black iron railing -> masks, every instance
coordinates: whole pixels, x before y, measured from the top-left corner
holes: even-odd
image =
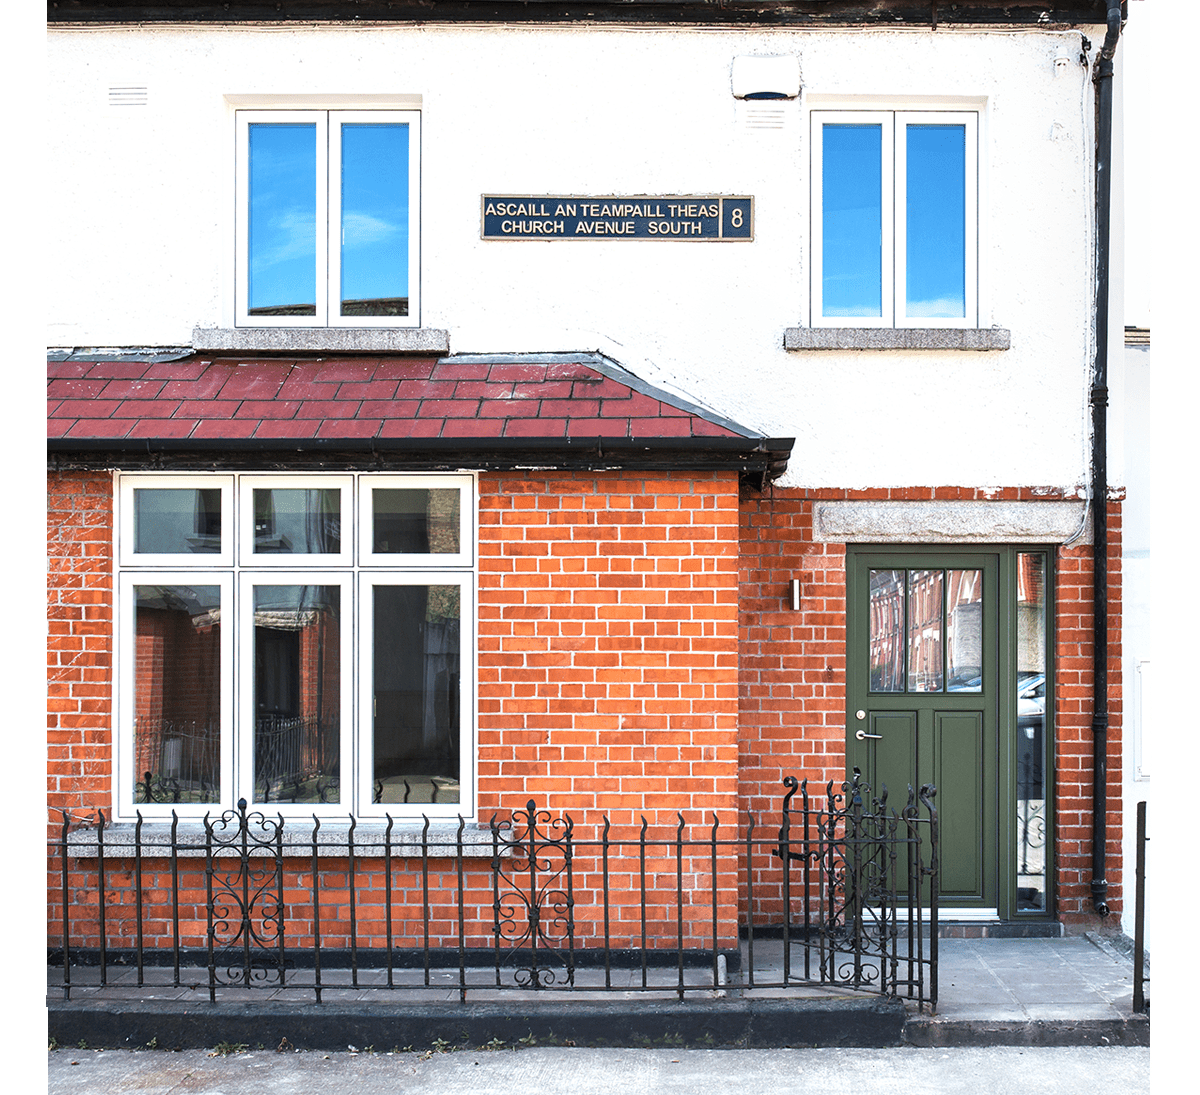
[[[239,809],[203,821],[203,839],[181,833],[177,815],[167,836],[147,839],[140,814],[130,843],[113,846],[102,813],[87,819],[65,815],[49,853],[61,883],[51,894],[52,964],[61,964],[64,995],[76,984],[108,985],[115,967],[136,971],[136,985],[205,988],[211,1001],[230,987],[310,990],[316,1000],[338,988],[467,992],[499,989],[705,993],[838,985],[937,1006],[937,814],[929,786],[898,809],[871,795],[856,771],[848,784],[826,784],[822,803],[789,776],[779,829],[764,837],[752,816],[738,831],[717,818],[690,827],[682,812],[670,829],[648,826],[616,836],[608,817],[584,831],[566,814],[556,817],[533,802],[472,836],[461,818],[451,838],[431,833],[427,818],[418,834],[401,835],[390,816],[381,841],[356,839],[357,820],[340,828]]]
[[[1148,1012],[1149,1000],[1145,990],[1146,983],[1150,980],[1147,970],[1145,947],[1145,876],[1147,832],[1147,802],[1139,801],[1136,808],[1136,841],[1134,949],[1133,955],[1134,967],[1133,1012],[1138,1013]]]

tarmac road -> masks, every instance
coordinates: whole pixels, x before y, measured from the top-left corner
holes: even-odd
[[[725,1095],[825,1095],[838,1091],[864,1095],[1087,1095],[1099,1091],[1136,1095],[1150,1092],[1150,1050],[1142,1047],[1044,1047],[714,1050],[535,1048],[433,1052],[341,1052],[257,1050],[212,1057],[208,1051],[91,1051],[61,1047],[48,1053],[48,1095],[103,1095],[131,1091],[143,1095],[285,1095],[316,1092],[326,1095],[445,1095],[530,1091],[553,1095],[648,1095],[717,1092]]]

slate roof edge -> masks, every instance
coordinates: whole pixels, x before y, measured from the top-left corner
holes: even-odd
[[[612,358],[599,351],[566,351],[556,352],[457,354],[440,357],[437,363],[468,364],[577,364],[590,368],[604,376],[628,387],[637,392],[748,438],[766,438],[765,434],[737,422],[702,404],[682,395],[654,385],[631,372]]]

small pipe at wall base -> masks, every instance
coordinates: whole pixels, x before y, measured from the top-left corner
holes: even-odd
[[[1092,410],[1093,601],[1093,802],[1092,862],[1090,887],[1094,911],[1101,917],[1108,916],[1106,867],[1107,815],[1108,681],[1107,456],[1107,377],[1111,208],[1112,134],[1114,57],[1122,26],[1122,0],[1108,0],[1106,36],[1097,58],[1093,77],[1096,88],[1096,301],[1095,306],[1096,352],[1090,401]]]

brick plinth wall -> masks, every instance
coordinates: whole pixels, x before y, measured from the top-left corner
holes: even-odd
[[[1064,494],[1042,488],[913,488],[868,490],[775,490],[772,495],[747,495],[741,505],[739,720],[739,797],[743,830],[751,813],[759,834],[779,828],[783,776],[809,780],[810,793],[823,795],[826,782],[845,780],[845,550],[844,545],[813,540],[813,505],[825,501],[1059,501]],[[1057,916],[1074,931],[1098,926],[1090,895],[1092,811],[1092,585],[1090,544],[1057,551],[1054,625],[1056,685],[1055,713]],[[1118,925],[1121,905],[1121,702],[1120,635],[1121,585],[1120,502],[1109,502],[1109,634],[1108,823],[1107,858],[1109,925]],[[765,923],[780,918],[783,900],[765,870],[754,877],[754,916]],[[800,578],[801,611],[791,611],[790,580]],[[746,880],[739,878],[743,918],[748,905]]]

